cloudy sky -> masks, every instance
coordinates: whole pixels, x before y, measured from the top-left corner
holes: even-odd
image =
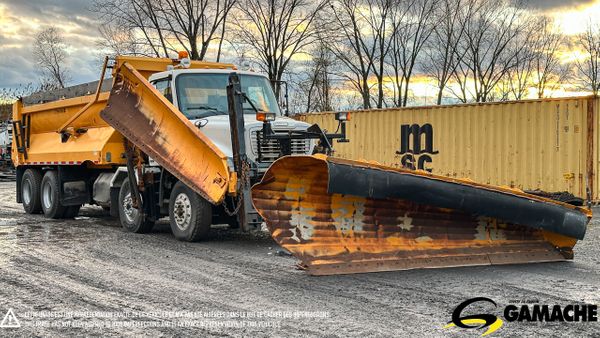
[[[69,66],[71,70],[72,84],[86,82],[95,80],[98,76],[102,52],[97,49],[96,42],[99,37],[98,30],[98,23],[95,13],[89,11],[94,0],[0,0],[0,87],[14,87],[20,84],[35,83],[39,77],[32,54],[32,46],[35,34],[48,26],[53,25],[61,29],[69,49]],[[562,29],[566,34],[575,34],[580,32],[590,17],[600,18],[600,0],[526,0],[531,11],[542,11],[556,18]]]
[[[69,49],[69,65],[72,70],[73,83],[91,81],[99,76],[99,67],[98,63],[99,51],[95,48],[98,37],[98,24],[94,14],[89,10],[93,0],[18,0],[0,0],[0,87],[14,87],[15,85],[35,82],[39,75],[35,68],[35,64],[32,54],[32,46],[36,33],[49,26],[54,25],[62,31]]]

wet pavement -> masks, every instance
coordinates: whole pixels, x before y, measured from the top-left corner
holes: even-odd
[[[26,215],[14,197],[14,182],[0,182],[0,321],[11,308],[8,320],[0,328],[0,336],[118,336],[123,334],[141,336],[409,336],[423,337],[452,336],[479,337],[485,330],[444,328],[456,306],[471,297],[489,297],[498,305],[481,305],[482,313],[501,315],[505,306],[516,301],[536,301],[542,304],[563,305],[578,303],[599,304],[600,297],[600,219],[593,219],[585,239],[576,245],[574,262],[419,270],[340,276],[312,277],[295,267],[296,259],[281,254],[272,240],[263,233],[245,234],[220,228],[214,230],[210,240],[199,243],[180,243],[171,236],[166,222],[161,222],[151,234],[141,235],[123,232],[117,221],[100,208],[86,206],[75,220],[49,220],[40,215]],[[600,323],[545,323],[506,322],[493,336],[600,336]]]

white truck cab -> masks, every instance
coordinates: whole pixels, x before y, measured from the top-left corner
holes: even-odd
[[[225,154],[231,159],[232,155],[231,137],[228,110],[227,88],[229,75],[233,72],[237,73],[240,79],[242,90],[258,110],[269,113],[275,113],[276,117],[271,123],[274,132],[286,132],[290,130],[305,130],[311,125],[283,116],[268,78],[261,74],[248,71],[236,71],[220,69],[174,69],[154,74],[149,78],[149,82],[170,101],[212,141]],[[262,174],[270,164],[280,156],[280,150],[278,142],[273,140],[258,143],[258,134],[262,131],[263,122],[256,119],[256,112],[249,103],[245,102],[243,106],[244,111],[246,151],[249,160],[256,165],[256,174]],[[292,154],[310,154],[315,144],[315,140],[305,139],[292,140]]]

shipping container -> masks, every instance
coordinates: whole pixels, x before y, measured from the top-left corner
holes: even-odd
[[[549,192],[567,191],[579,197],[598,201],[600,188],[596,173],[598,169],[598,112],[599,98],[589,97],[580,97],[471,104],[379,109],[352,111],[347,128],[349,143],[335,143],[336,156],[343,158],[373,160],[386,165],[419,169],[450,177],[467,178],[477,182],[507,186],[525,190],[541,190]],[[315,124],[334,132],[338,125],[330,112],[300,115],[296,118]]]

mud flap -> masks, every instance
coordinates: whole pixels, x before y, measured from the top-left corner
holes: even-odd
[[[275,162],[265,174],[263,180],[252,188],[253,204],[266,221],[274,240],[301,260],[301,265],[314,275],[323,275],[438,267],[557,261],[572,258],[572,249],[578,238],[582,238],[591,215],[588,210],[510,189],[478,184],[469,181],[445,178],[427,173],[391,168],[358,161],[349,161],[317,155],[284,157]]]
[[[204,135],[174,106],[151,85],[143,76],[126,62],[119,69],[106,108],[101,112],[101,116],[104,120],[186,185],[213,204],[219,204],[223,199],[228,189],[229,173],[226,156]]]

